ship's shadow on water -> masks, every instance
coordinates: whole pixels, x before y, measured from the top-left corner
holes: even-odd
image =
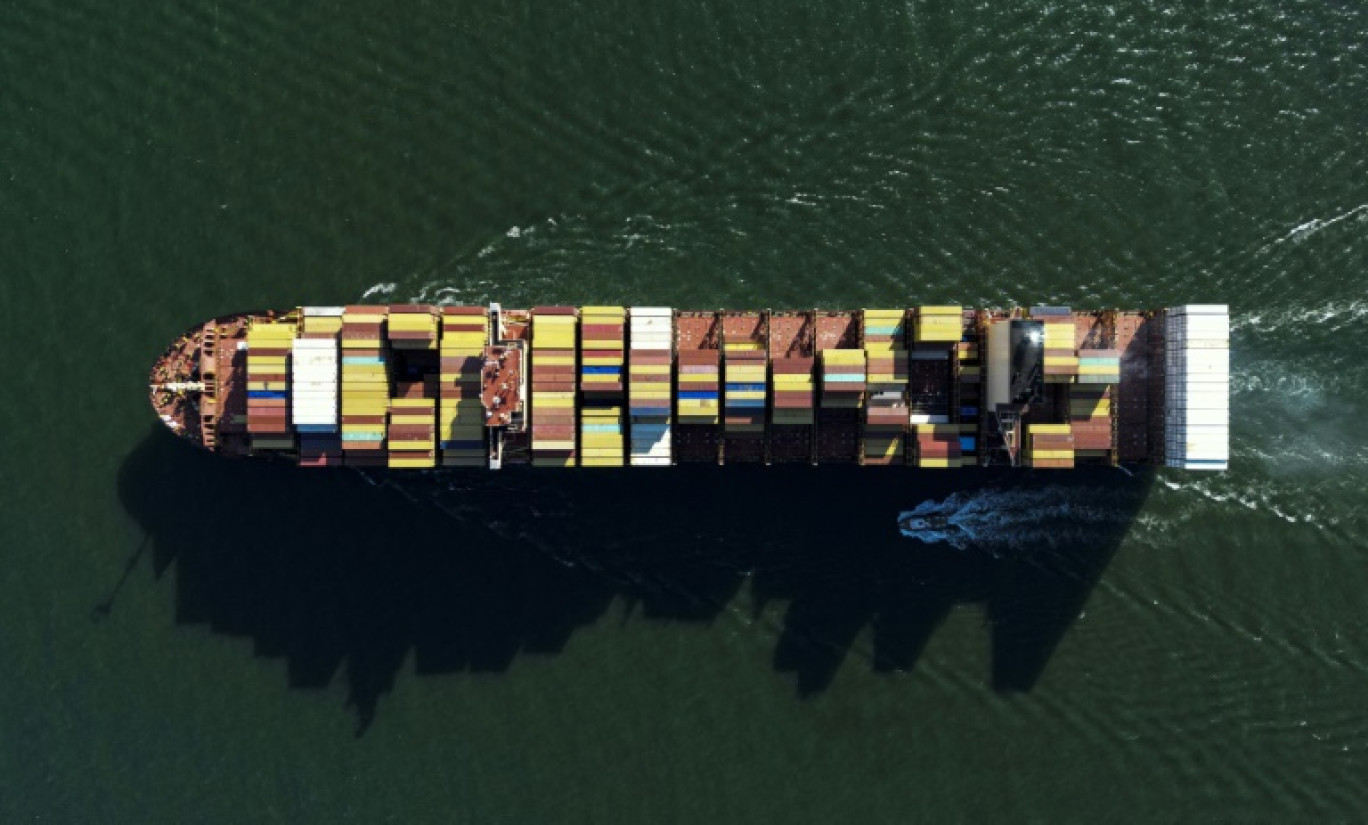
[[[940,473],[857,467],[683,467],[667,470],[454,472],[371,480],[353,471],[318,471],[210,456],[155,429],[126,460],[118,477],[121,501],[148,533],[157,577],[176,586],[177,621],[252,639],[258,655],[284,659],[293,687],[320,687],[343,678],[363,732],[410,655],[419,673],[502,672],[520,655],[558,653],[577,628],[597,622],[617,599],[649,619],[708,622],[722,614],[745,587],[744,605],[785,604],[772,666],[792,675],[800,696],[824,690],[866,626],[872,630],[871,666],[879,670],[909,670],[951,608],[964,603],[985,604],[995,689],[1030,690],[1114,554],[1148,491],[1152,476],[1106,470],[1070,473],[965,471]],[[922,541],[901,535],[896,516],[925,501],[943,507],[1027,515],[977,523],[968,542]],[[117,617],[114,600],[96,610]]]

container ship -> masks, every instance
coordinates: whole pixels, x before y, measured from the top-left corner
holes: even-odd
[[[1000,466],[1064,469],[1087,465],[1147,464],[1197,470],[1226,470],[1229,438],[1229,317],[1225,305],[1190,305],[1143,311],[1080,311],[1058,306],[987,310],[950,306],[849,310],[686,311],[663,307],[541,306],[530,309],[401,304],[305,307],[216,317],[183,333],[158,359],[149,378],[151,403],[163,423],[179,436],[223,455],[269,457],[309,467],[659,467],[680,464],[827,464],[898,465],[929,469]]]

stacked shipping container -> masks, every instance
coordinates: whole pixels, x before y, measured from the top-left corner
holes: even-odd
[[[771,367],[770,389],[771,425],[769,432],[769,459],[777,464],[813,461],[815,408],[814,358],[815,320],[811,312],[770,312],[768,319],[767,345]]]
[[[292,415],[295,428],[301,439],[301,451],[305,451],[306,443],[310,453],[328,453],[340,450],[338,413],[339,403],[339,367],[338,342],[334,336],[316,338],[300,337],[292,341],[291,372]]]
[[[1071,426],[1067,424],[1029,424],[1028,429],[1028,440],[1026,454],[1027,463],[1034,468],[1069,469],[1074,468],[1074,443]]]
[[[247,377],[248,381],[247,402],[247,429],[251,437],[252,450],[292,449],[294,445],[288,410],[290,387],[288,363],[296,328],[294,323],[258,321],[249,328],[247,334]]]
[[[727,313],[723,320],[722,342],[723,350],[724,404],[723,425],[726,441],[723,452],[727,462],[760,461],[765,460],[764,439],[766,424],[768,355],[765,339],[765,320],[760,313]]]
[[[717,312],[676,312],[674,317],[677,375],[675,410],[677,426],[674,441],[674,455],[679,462],[717,462],[721,460],[722,439],[719,423],[721,320]]]
[[[437,349],[438,318],[430,305],[394,305],[389,308],[388,325],[388,335],[392,349],[423,350]]]
[[[980,359],[980,336],[977,311],[964,308],[961,313],[962,323],[962,333],[960,341],[955,344],[955,357],[957,378],[960,461],[961,466],[978,466],[980,441],[983,436],[980,425],[983,406],[983,393],[982,370]]]
[[[443,307],[441,318],[441,327],[438,396],[438,433],[442,466],[484,466],[488,460],[485,444],[485,412],[481,399],[481,377],[485,348],[489,342],[489,321],[486,309],[479,307]]]
[[[387,308],[382,306],[350,306],[345,308],[342,318],[341,410],[342,416],[342,447],[347,464],[361,466],[383,466],[387,463],[384,448],[385,426],[390,392],[386,350],[383,341],[383,329],[387,316]]]
[[[815,313],[815,351],[818,356],[821,389],[815,434],[814,461],[822,463],[858,463],[860,459],[864,394],[866,385],[866,372],[863,346],[861,340],[863,329],[856,311],[826,311]]]
[[[863,464],[884,465],[903,463],[905,434],[909,420],[905,394],[908,382],[907,315],[905,310],[865,309],[862,314],[864,327],[862,336],[866,361],[868,386],[862,446]]]
[[[677,402],[679,423],[684,425],[717,424],[719,419],[719,380],[718,349],[683,350],[678,352],[678,398]]]
[[[957,468],[961,466],[961,454],[960,428],[958,424],[918,424],[914,425],[916,435],[916,466],[921,468],[938,469]]]
[[[624,348],[626,313],[623,307],[589,306],[581,309],[581,384],[584,400],[581,416],[579,462],[581,466],[602,466],[621,467],[624,463],[624,437],[622,412]]]
[[[587,403],[621,400],[623,393],[624,338],[626,314],[623,307],[581,307],[581,355],[580,362],[581,388]]]
[[[1105,458],[1114,447],[1112,416],[1112,403],[1113,387],[1096,383],[1081,383],[1070,388],[1069,399],[1069,419],[1074,442],[1073,446],[1076,458]]]
[[[822,408],[859,408],[863,405],[867,382],[865,352],[861,349],[826,349],[821,351],[822,375]]]
[[[630,463],[634,466],[668,466],[672,461],[671,412],[671,390],[673,355],[673,310],[661,307],[632,307],[630,311],[630,373],[629,377],[630,439]]]
[[[292,412],[299,440],[299,462],[301,466],[312,467],[336,466],[342,462],[339,413],[340,403],[340,361],[338,336],[341,330],[343,307],[302,307],[300,337],[292,343]]]
[[[1077,384],[1108,385],[1118,384],[1120,378],[1120,352],[1113,349],[1079,349]]]
[[[1165,336],[1167,344],[1165,359],[1165,413],[1164,417],[1165,461],[1167,466],[1188,469],[1226,470],[1229,458],[1229,309],[1224,305],[1188,305],[1168,309],[1165,315]]]
[[[395,398],[390,400],[388,439],[388,466],[392,468],[430,468],[436,464],[435,441],[435,400],[428,398]]]
[[[918,308],[915,324],[915,341],[928,343],[957,342],[961,339],[961,306],[922,306]]]
[[[1077,356],[1077,332],[1069,307],[1033,307],[1030,311],[1030,318],[1043,322],[1044,338],[1044,383],[1073,383],[1079,372],[1079,360]]]
[[[574,307],[536,307],[532,315],[532,397],[531,401],[532,465],[542,467],[570,467],[576,464],[576,388],[576,339],[577,317]]]
[[[773,423],[777,425],[812,426],[815,389],[813,374],[815,360],[812,356],[776,357],[772,364],[773,376],[772,381],[774,402]]]

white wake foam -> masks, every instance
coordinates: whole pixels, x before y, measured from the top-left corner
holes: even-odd
[[[1084,541],[1115,530],[1133,517],[1118,495],[1105,491],[1049,486],[1030,490],[984,490],[971,493],[954,493],[942,501],[929,500],[899,514],[900,529],[904,535],[928,543],[945,543],[960,549],[977,546],[992,550],[1028,546],[1055,546],[1068,542]],[[930,529],[906,529],[908,519],[938,520],[945,518],[945,527]]]

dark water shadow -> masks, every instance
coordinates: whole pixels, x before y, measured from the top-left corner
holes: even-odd
[[[598,621],[616,599],[649,619],[707,622],[718,617],[746,585],[757,609],[772,601],[788,603],[772,664],[792,676],[802,696],[827,687],[865,626],[873,630],[872,667],[881,670],[910,669],[946,614],[959,603],[984,603],[990,620],[995,688],[1030,690],[1113,555],[1148,490],[1151,478],[1110,471],[1062,473],[994,472],[923,473],[858,467],[681,467],[661,472],[645,470],[410,475],[380,483],[352,471],[318,471],[210,456],[156,429],[126,459],[118,477],[121,501],[148,533],[158,578],[173,570],[178,621],[253,640],[258,655],[284,659],[292,687],[321,687],[343,677],[363,732],[410,655],[419,674],[503,671],[521,654],[556,654],[579,627]],[[896,514],[922,501],[986,489],[1025,500],[1097,500],[1108,518],[1027,525],[1022,542],[1010,523],[993,525],[990,540],[962,549],[906,539],[897,531]]]

